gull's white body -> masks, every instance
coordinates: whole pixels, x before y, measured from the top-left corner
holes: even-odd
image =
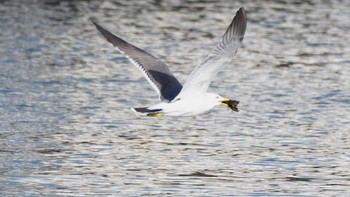
[[[218,44],[202,63],[193,70],[186,82],[183,86],[172,74],[166,64],[161,61],[150,54],[125,41],[106,30],[94,22],[93,23],[106,39],[111,43],[135,65],[139,68],[153,88],[159,95],[159,97],[162,102],[158,104],[143,108],[133,108],[133,111],[150,116],[168,115],[171,116],[190,116],[200,114],[210,110],[216,106],[232,100],[222,97],[217,94],[206,92],[212,80],[219,71],[225,64],[230,63],[234,55],[235,55],[243,40],[246,28],[247,19],[244,9],[240,8]],[[232,109],[234,108],[228,105]]]
[[[163,102],[149,107],[149,109],[162,109],[161,113],[164,113],[165,115],[174,116],[191,116],[201,114],[208,111],[214,107],[220,104],[220,103],[224,98],[216,94],[212,93],[206,93],[202,94],[194,94],[188,97],[184,97],[180,99],[172,101],[173,102]]]

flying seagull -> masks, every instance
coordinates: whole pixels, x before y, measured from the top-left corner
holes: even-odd
[[[228,107],[234,111],[238,111],[238,101],[223,97],[217,94],[206,92],[213,78],[226,63],[231,62],[234,55],[235,55],[243,40],[247,24],[247,18],[243,6],[237,12],[231,23],[214,50],[210,53],[204,61],[194,69],[183,86],[170,71],[166,64],[143,50],[131,44],[111,33],[93,21],[93,23],[102,34],[118,51],[126,56],[135,66],[139,68],[153,88],[158,94],[161,102],[157,104],[148,107],[132,108],[135,112],[149,116],[159,116],[163,115],[174,116],[191,116],[203,113],[220,104]]]

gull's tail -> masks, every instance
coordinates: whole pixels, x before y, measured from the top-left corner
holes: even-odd
[[[155,117],[163,115],[163,113],[161,109],[150,109],[147,107],[142,107],[140,108],[132,108],[133,111],[137,113],[153,117]]]

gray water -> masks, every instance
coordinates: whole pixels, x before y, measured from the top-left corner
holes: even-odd
[[[159,0],[135,1],[122,0],[108,1],[59,1],[55,0],[39,1],[1,0],[0,5],[0,188],[1,196],[235,196],[350,196],[350,26],[349,1],[286,0],[254,1]],[[243,5],[247,11],[248,27],[244,42],[233,62],[221,71],[211,86],[211,91],[240,101],[240,112],[236,113],[219,106],[208,113],[193,117],[162,117],[154,118],[137,116],[129,109],[158,103],[157,96],[138,70],[101,37],[89,20],[94,19],[113,32],[165,61],[180,81],[184,82],[193,68],[201,62],[219,40],[235,13]]]

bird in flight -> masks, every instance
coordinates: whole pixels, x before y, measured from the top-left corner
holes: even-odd
[[[132,108],[132,110],[138,113],[153,117],[162,115],[175,116],[191,116],[203,113],[220,104],[230,108],[232,111],[238,111],[238,101],[223,97],[215,93],[209,93],[207,90],[212,80],[219,71],[226,63],[231,62],[243,40],[247,25],[247,17],[243,7],[237,11],[231,23],[214,50],[208,55],[204,61],[193,70],[183,86],[171,72],[166,64],[147,52],[129,43],[108,31],[93,21],[93,23],[96,27],[107,40],[134,65],[139,68],[153,88],[158,94],[161,102],[157,104],[148,107]]]

